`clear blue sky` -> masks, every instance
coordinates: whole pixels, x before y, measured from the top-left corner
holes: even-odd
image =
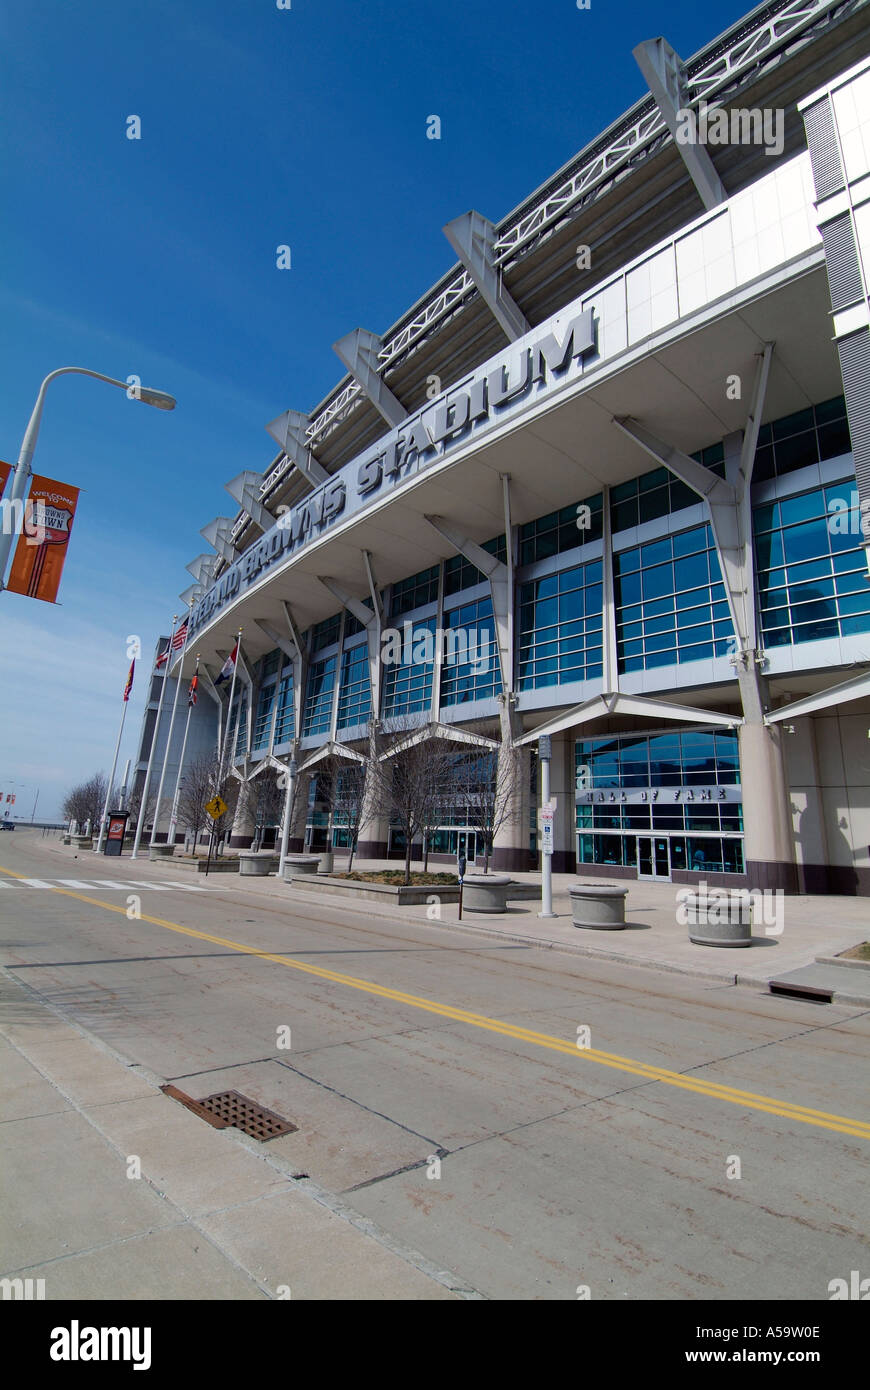
[[[18,783],[17,809],[28,813],[40,786],[39,813],[56,816],[65,788],[111,761],[127,666],[126,637],[138,633],[148,654],[190,580],[183,567],[207,546],[197,532],[212,516],[236,512],[222,484],[245,467],[263,471],[275,453],[263,426],[288,406],[309,412],[344,373],[330,344],[355,326],[384,331],[455,261],[441,226],[472,206],[497,221],[646,91],[630,49],[662,31],[685,59],[747,11],[743,3],[676,1],[663,9],[628,0],[593,0],[588,11],[569,0],[441,0],[438,4],[297,0],[281,11],[273,0],[77,0],[7,0],[0,14],[0,201],[2,208],[0,458],[14,463],[40,380],[58,365],[82,365],[122,379],[131,374],[178,397],[173,415],[150,409],[99,383],[69,376],[51,386],[34,468],[83,489],[57,607],[7,593],[0,595],[0,790]],[[142,670],[131,701],[122,758],[133,754],[146,684]],[[292,248],[292,270],[276,269],[276,246]],[[441,117],[442,140],[426,139],[426,117]],[[127,116],[141,117],[142,139],[126,139]]]

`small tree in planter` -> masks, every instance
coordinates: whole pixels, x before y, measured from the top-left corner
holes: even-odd
[[[488,873],[488,867],[496,835],[503,826],[514,823],[520,813],[517,794],[520,788],[520,762],[518,750],[502,742],[496,749],[483,749],[465,754],[457,767],[455,783],[458,803],[464,804],[468,826],[476,831],[484,846],[484,873]]]

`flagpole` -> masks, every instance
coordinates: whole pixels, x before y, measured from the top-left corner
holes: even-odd
[[[229,739],[231,717],[238,665],[240,656],[240,642],[242,629],[239,629],[236,640],[236,658],[233,667],[227,711],[227,722],[219,766],[218,791],[220,791],[223,780],[223,771]],[[233,730],[234,739],[238,733],[237,723]]]
[[[137,859],[144,822],[146,817],[148,793],[150,788],[151,775],[159,728],[160,718],[166,685],[166,676],[164,675],[161,685],[153,733],[137,821],[137,827],[130,859]],[[172,644],[178,615],[173,615],[171,631],[167,656],[167,676],[169,669],[169,663],[171,658]]]
[[[117,764],[128,704],[128,697],[123,700],[122,716],[114,752],[114,756],[101,820],[97,846],[95,852],[99,854],[102,848],[108,811]]]
[[[150,841],[151,848],[155,845],[160,815],[161,802],[171,746],[171,742],[178,701],[183,675],[184,659],[186,655],[187,643],[189,632],[189,621],[186,620],[184,645],[182,649],[178,674],[164,756],[158,788],[155,812]],[[170,642],[170,655],[167,662],[166,680],[169,676],[172,660],[171,647]],[[171,843],[167,838],[167,844]]]
[[[175,832],[177,824],[178,808],[184,760],[193,705],[189,697],[186,721],[172,806],[169,831],[170,840],[174,845]],[[194,679],[198,674],[199,656],[197,654],[194,675]]]
[[[219,763],[216,793],[221,794],[223,780],[223,771],[230,731],[232,707],[238,666],[240,655],[240,641],[243,629],[239,629],[237,634],[235,647],[236,657],[233,667],[227,710],[226,726]],[[209,844],[209,859],[214,838],[215,823],[213,820]],[[233,738],[237,738],[237,724],[233,728]]]

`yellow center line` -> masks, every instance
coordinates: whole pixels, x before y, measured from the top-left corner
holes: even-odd
[[[283,955],[266,951],[206,932],[142,913],[137,919],[189,937],[278,964],[315,977],[500,1035],[673,1087],[814,1126],[870,1140],[870,1123],[826,1112],[662,1068],[593,1048],[579,1048],[575,1042],[525,1028]],[[52,886],[50,891],[126,917],[126,907],[102,901],[66,888]],[[28,876],[0,867],[0,872],[25,881]]]

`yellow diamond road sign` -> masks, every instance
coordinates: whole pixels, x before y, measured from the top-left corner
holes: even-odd
[[[215,796],[211,801],[207,803],[205,808],[214,821],[224,814],[228,808],[227,805],[220,796]]]

